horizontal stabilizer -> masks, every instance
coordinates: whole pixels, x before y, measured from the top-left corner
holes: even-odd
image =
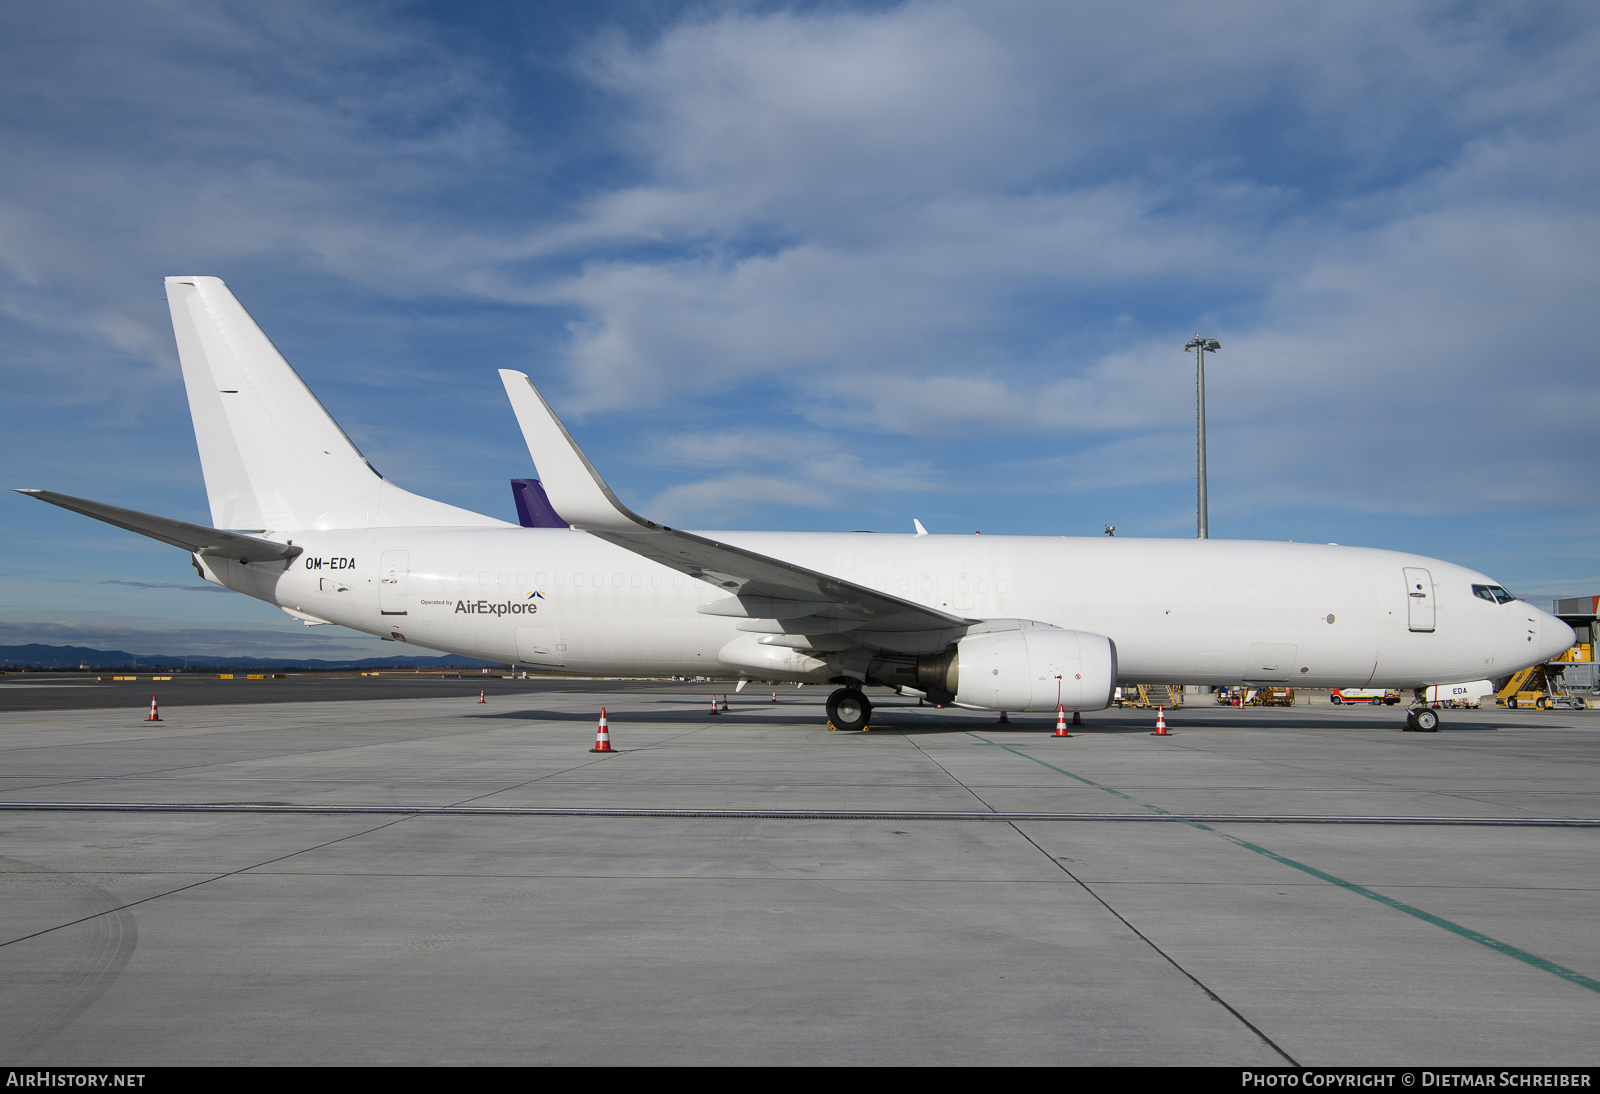
[[[38,489],[18,489],[17,492],[197,554],[250,562],[284,561],[299,556],[303,549],[238,533],[225,531]]]
[[[499,371],[550,503],[572,526],[680,572],[727,590],[738,599],[718,603],[710,613],[760,618],[768,611],[779,617],[804,604],[806,619],[816,619],[819,633],[835,631],[837,619],[863,620],[873,638],[830,639],[829,648],[858,645],[884,649],[930,646],[937,649],[978,622],[768,556],[645,520],[621,504],[525,374],[510,370]],[[762,641],[772,645],[788,636],[772,635]],[[807,620],[794,620],[803,630]],[[908,642],[911,633],[923,636]]]

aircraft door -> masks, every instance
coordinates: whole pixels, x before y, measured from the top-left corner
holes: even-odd
[[[971,610],[973,606],[973,579],[971,573],[958,573],[954,575],[952,607],[957,610]]]
[[[1433,585],[1430,572],[1421,568],[1404,568],[1407,592],[1409,629],[1414,632],[1434,632],[1436,623],[1436,611]]]
[[[407,579],[409,553],[405,551],[387,551],[382,554],[379,583],[380,614],[386,616],[403,616],[408,614]]]

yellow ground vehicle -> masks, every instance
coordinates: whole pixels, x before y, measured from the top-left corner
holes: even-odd
[[[1496,692],[1495,703],[1514,709],[1519,708],[1553,709],[1557,708],[1588,709],[1587,701],[1566,691],[1561,681],[1562,661],[1577,661],[1581,655],[1580,647],[1575,647],[1556,661],[1532,666],[1516,673]]]
[[[1131,709],[1153,709],[1160,706],[1170,710],[1181,705],[1183,694],[1182,685],[1162,685],[1140,684],[1119,687],[1114,702],[1117,707]]]

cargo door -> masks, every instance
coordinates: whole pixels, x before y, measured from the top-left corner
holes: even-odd
[[[1256,643],[1251,645],[1243,679],[1249,682],[1285,682],[1291,679],[1297,652],[1297,645],[1277,643]]]
[[[1435,631],[1436,613],[1434,591],[1430,571],[1420,568],[1404,568],[1407,592],[1409,629],[1414,632],[1431,632]]]
[[[409,553],[405,551],[387,551],[382,554],[380,569],[380,614],[384,616],[403,616],[408,614],[407,578]]]
[[[525,664],[557,667],[564,666],[564,648],[561,643],[559,629],[554,627],[518,627],[515,632],[518,661]]]

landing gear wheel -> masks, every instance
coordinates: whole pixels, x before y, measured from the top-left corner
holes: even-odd
[[[1436,711],[1425,708],[1409,712],[1407,720],[1407,728],[1416,732],[1436,732],[1438,728],[1439,717]]]
[[[867,730],[871,712],[871,704],[862,692],[853,688],[840,688],[832,693],[827,700],[826,709],[831,728],[848,731],[863,731]]]

